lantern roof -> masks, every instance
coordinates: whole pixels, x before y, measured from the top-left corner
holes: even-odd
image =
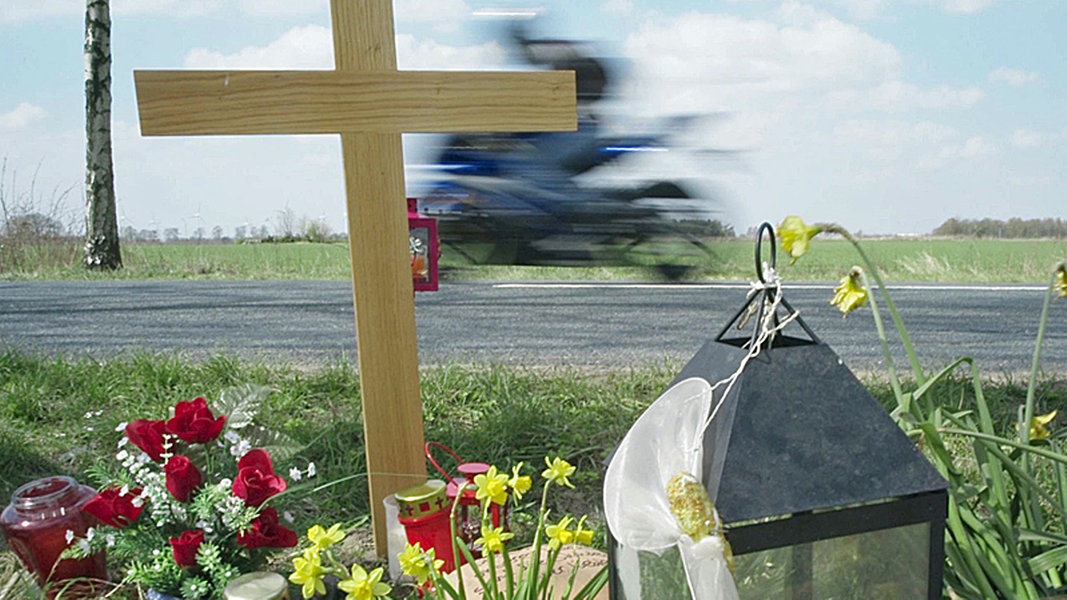
[[[719,482],[710,493],[726,523],[732,523],[868,503],[946,489],[947,484],[916,447],[828,345],[816,339],[780,336],[750,361],[722,405],[721,414],[705,432],[705,482]],[[713,384],[731,375],[747,352],[736,341],[720,338],[708,341],[682,370],[676,381],[698,376]],[[725,446],[726,452],[710,452],[717,444]]]

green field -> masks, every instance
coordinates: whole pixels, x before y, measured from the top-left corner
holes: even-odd
[[[122,246],[124,270],[111,274],[87,274],[79,264],[79,243],[72,242],[45,247],[0,247],[0,278],[11,280],[109,278],[142,279],[349,279],[349,258],[346,245],[339,243],[246,244],[186,243],[164,244],[128,243]],[[1053,265],[1067,258],[1067,240],[915,239],[863,239],[867,252],[883,269],[883,277],[890,282],[989,282],[1045,284]],[[694,251],[690,245],[680,245],[643,249],[631,258],[640,265],[661,262],[684,264],[694,267],[684,278],[691,281],[726,280],[748,280],[754,277],[754,245],[752,239],[710,241],[711,257]],[[462,255],[446,245],[441,256],[446,279],[573,280],[645,280],[661,278],[654,268],[638,266],[544,267],[471,265]],[[817,238],[805,258],[793,266],[785,255],[779,258],[779,272],[786,281],[830,281],[839,279],[858,259],[852,247],[842,239]]]

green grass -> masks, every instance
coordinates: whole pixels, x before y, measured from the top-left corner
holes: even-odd
[[[80,265],[79,242],[67,241],[0,248],[0,279],[21,280],[108,278],[131,279],[238,279],[251,280],[320,279],[347,280],[350,276],[347,245],[338,243],[252,244],[161,244],[127,243],[122,246],[124,269],[114,274],[87,273]],[[882,266],[884,279],[895,282],[989,282],[1044,283],[1053,265],[1067,257],[1067,241],[1043,240],[957,240],[920,238],[916,239],[874,239],[862,241],[872,258]],[[449,279],[561,280],[649,280],[661,277],[651,265],[657,262],[684,264],[693,267],[686,279],[696,281],[719,280],[751,280],[754,276],[753,240],[745,239],[711,241],[712,256],[705,255],[684,244],[645,248],[632,256],[633,266],[546,267],[473,265],[448,246],[443,249],[442,264]],[[784,252],[779,257],[778,268],[786,281],[828,281],[840,279],[857,260],[853,248],[842,239],[820,238],[803,260],[792,266]]]
[[[85,481],[94,464],[112,461],[119,423],[137,418],[162,418],[174,403],[202,395],[214,400],[222,388],[244,383],[267,385],[275,390],[260,415],[264,426],[291,436],[304,446],[298,460],[316,462],[321,483],[365,472],[358,378],[352,365],[342,363],[304,370],[219,356],[203,362],[167,354],[132,354],[105,361],[45,358],[8,350],[0,356],[0,498],[8,498],[16,487],[39,476],[64,472]],[[561,455],[577,466],[576,491],[552,495],[554,513],[592,514],[591,524],[603,527],[599,514],[602,463],[643,409],[665,389],[680,365],[663,365],[594,373],[569,369],[529,369],[495,366],[444,366],[424,369],[421,378],[426,439],[444,443],[469,460],[485,461],[506,468],[522,460],[536,470],[545,455]],[[368,510],[366,479],[359,478],[310,497],[297,496],[289,507],[296,515],[298,531],[314,522],[365,523]],[[1025,394],[1024,382],[1000,380],[986,389],[997,422],[1008,428]],[[1048,378],[1039,388],[1042,410],[1067,409],[1067,384]],[[969,383],[956,379],[942,386],[941,395],[947,405],[967,406]],[[894,402],[888,383],[873,378],[865,384],[887,406]]]
[[[223,388],[244,383],[265,385],[275,389],[261,415],[265,425],[307,445],[301,456],[318,464],[325,480],[363,472],[361,407],[358,377],[352,365],[340,363],[309,370],[218,356],[202,362],[170,354],[130,354],[105,361],[40,357],[9,350],[0,355],[0,498],[8,498],[17,486],[37,476],[53,473],[84,474],[94,461],[107,460],[120,435],[114,431],[118,423],[139,418],[162,418],[177,401],[202,396],[214,399]],[[648,403],[664,390],[681,365],[667,364],[594,373],[567,368],[531,369],[490,365],[470,366],[451,365],[423,369],[421,379],[426,439],[445,443],[464,457],[506,466],[521,461],[536,465],[548,454],[560,454],[580,467],[581,479],[595,480],[603,460]],[[986,390],[998,426],[1010,427],[1025,396],[1025,382],[1001,378]],[[355,482],[330,494],[338,499],[330,510],[349,520],[366,512],[365,482]],[[1067,408],[1067,382],[1051,377],[1041,382],[1042,411]],[[945,406],[967,408],[971,384],[954,379],[940,387]],[[864,384],[887,407],[895,401],[886,381],[870,378]]]
[[[102,362],[89,359],[69,360],[35,357],[12,351],[0,354],[0,498],[9,498],[15,487],[44,474],[65,473],[83,479],[97,461],[109,462],[120,435],[116,425],[139,418],[163,418],[176,402],[200,396],[215,399],[221,389],[241,383],[263,384],[275,390],[261,412],[263,425],[292,437],[304,446],[299,459],[316,462],[322,482],[365,472],[359,385],[354,368],[344,363],[308,371],[217,356],[203,363],[167,354],[134,354]],[[474,367],[449,366],[423,370],[422,383],[426,439],[444,443],[469,460],[480,460],[507,467],[521,460],[537,469],[546,454],[563,455],[580,469],[577,482],[597,482],[601,463],[645,405],[665,387],[675,371],[667,366],[618,371],[593,375],[565,369],[536,371],[492,366]],[[368,513],[366,479],[359,479],[333,488],[307,506],[304,516],[325,520],[356,521]],[[581,504],[576,497],[561,496],[559,501]]]

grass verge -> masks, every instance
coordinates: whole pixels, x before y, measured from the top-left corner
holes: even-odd
[[[163,416],[175,402],[201,396],[214,400],[223,388],[250,382],[275,389],[260,414],[263,425],[290,436],[304,446],[299,457],[317,463],[320,483],[365,472],[359,383],[353,366],[341,363],[310,370],[248,362],[220,355],[203,362],[168,354],[130,354],[106,361],[55,359],[8,351],[0,355],[0,498],[8,498],[16,487],[39,476],[62,473],[84,480],[98,462],[111,463],[120,423],[138,418]],[[494,366],[444,366],[424,369],[421,379],[426,439],[442,442],[467,459],[487,462],[506,468],[522,460],[538,471],[544,456],[558,454],[579,467],[574,490],[552,495],[554,514],[591,514],[591,523],[604,533],[599,511],[603,461],[647,405],[664,390],[681,365],[663,365],[594,373],[565,368],[529,369]],[[300,532],[313,523],[365,524],[368,510],[366,479],[360,478],[298,501],[291,509],[297,520],[293,528]],[[1009,428],[1026,393],[1025,382],[1003,379],[991,382],[986,392],[997,424]],[[1049,377],[1038,388],[1044,409],[1067,409],[1067,384]],[[946,382],[939,395],[947,405],[967,408],[970,384],[963,379]],[[887,407],[895,403],[887,381],[870,378],[864,383]],[[518,513],[536,513],[532,504]]]
[[[116,273],[89,273],[82,267],[79,240],[50,240],[16,246],[0,244],[0,280],[152,279],[214,279],[279,280],[306,279],[347,280],[350,276],[348,248],[344,243],[248,244],[216,243],[123,243],[122,248],[124,268]],[[882,269],[886,280],[899,282],[1044,283],[1053,262],[1067,254],[1067,240],[992,240],[915,238],[862,240],[865,248]],[[751,280],[754,276],[753,241],[739,238],[709,241],[712,256],[696,253],[686,244],[666,245],[653,252],[628,257],[635,264],[555,267],[473,265],[450,247],[444,247],[441,263],[447,279],[542,280],[606,280],[645,281],[663,278],[652,265],[656,262],[684,264],[693,267],[683,278],[690,281],[725,280]],[[785,281],[830,281],[840,279],[855,260],[854,249],[842,239],[821,240],[819,252],[792,266],[784,255],[778,264]]]

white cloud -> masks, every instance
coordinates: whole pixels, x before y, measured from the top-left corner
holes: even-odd
[[[995,83],[1005,83],[1017,87],[1040,80],[1040,75],[1035,72],[1002,67],[992,71],[988,76],[989,81]]]
[[[5,0],[0,6],[0,23],[14,23],[58,16],[84,14],[85,3],[77,3],[66,0]]]
[[[847,89],[831,91],[829,96],[844,110],[876,110],[890,112],[901,112],[917,109],[932,109],[937,110],[970,108],[980,101],[985,95],[981,89],[975,87],[959,89],[946,86],[924,89],[900,80],[892,80],[881,83],[877,87],[862,89]]]
[[[411,22],[453,22],[470,17],[471,9],[464,0],[395,0],[394,13],[396,19]]]
[[[248,46],[233,54],[227,55],[209,49],[195,49],[189,52],[184,61],[185,68],[202,69],[331,69],[334,64],[331,31],[326,27],[314,25],[292,28],[266,46]]]
[[[325,0],[111,0],[111,12],[113,16],[140,15],[156,15],[172,17],[200,16],[235,9],[241,14],[251,16],[267,16],[319,14],[327,14],[329,3]],[[86,3],[70,0],[4,0],[0,5],[0,23],[13,23],[59,17],[67,17],[84,14]]]
[[[1013,146],[1022,149],[1034,148],[1059,141],[1067,136],[1067,131],[1062,133],[1054,132],[1044,132],[1028,129],[1017,129],[1012,134],[1010,140]]]
[[[914,123],[902,121],[850,120],[839,123],[834,129],[834,138],[838,143],[867,145],[873,148],[891,148],[899,152],[914,144],[941,144],[957,136],[957,131],[949,126],[929,121]]]
[[[417,41],[414,35],[400,34],[396,38],[398,68],[406,69],[448,70],[469,69],[488,69],[497,68],[508,59],[506,50],[494,41],[480,45],[459,47],[441,44],[431,40]]]
[[[912,168],[915,156],[935,153],[937,149],[959,138],[959,133],[953,127],[930,121],[911,122],[903,120],[892,120],[888,121],[867,119],[861,120],[854,119],[841,122],[834,127],[830,140],[834,151],[847,158],[852,168],[847,170],[858,184],[883,180],[906,172]]]
[[[967,139],[959,149],[958,154],[961,158],[979,158],[994,155],[997,151],[997,147],[990,141],[978,136]]]
[[[960,143],[944,145],[933,155],[927,156],[919,160],[918,167],[929,170],[936,170],[957,162],[984,159],[995,155],[999,152],[997,146],[989,140],[979,136],[972,136]]]
[[[900,113],[916,109],[943,110],[969,109],[982,100],[985,94],[979,87],[917,86],[905,80],[903,59],[895,47],[850,24],[796,2],[785,2],[777,12],[778,21],[751,19],[717,14],[691,13],[672,20],[662,20],[644,26],[626,41],[627,54],[634,57],[636,76],[645,87],[634,91],[657,112],[712,110],[749,110],[815,107],[853,113],[868,111]]]
[[[934,0],[934,2],[942,8],[945,12],[964,14],[970,14],[982,11],[996,3],[996,0]]]
[[[34,123],[41,121],[47,116],[47,112],[42,108],[23,101],[12,110],[5,113],[0,113],[0,129],[7,130],[15,130],[22,129]]]
[[[886,0],[836,0],[835,4],[842,6],[855,18],[864,20],[876,18],[886,5]]]
[[[866,34],[856,27],[832,18],[808,11],[798,5],[786,5],[781,12],[790,24],[781,25],[767,20],[753,20],[724,15],[692,13],[670,20],[646,25],[626,41],[627,54],[634,57],[637,77],[648,81],[649,89],[658,95],[651,100],[668,110],[690,110],[707,107],[708,102],[715,104],[712,108],[731,108],[774,97],[781,98],[801,93],[822,93],[842,87],[870,87],[898,77],[901,70],[901,57],[894,47]]]
[[[187,56],[184,63],[185,68],[202,69],[332,69],[334,64],[331,31],[326,27],[310,25],[291,29],[275,40],[265,46],[250,46],[230,55],[207,49],[194,49]],[[396,37],[398,67],[408,69],[477,69],[494,67],[506,61],[506,51],[495,42],[472,46],[459,47],[440,44],[431,40],[417,41],[413,35],[401,34]]]
[[[329,15],[329,0],[238,0],[237,4],[242,13],[253,16],[285,16],[308,15]],[[157,4],[159,0],[146,0]]]
[[[604,0],[601,5],[601,10],[608,14],[614,15],[625,16],[633,14],[635,10],[635,5],[633,0]]]

